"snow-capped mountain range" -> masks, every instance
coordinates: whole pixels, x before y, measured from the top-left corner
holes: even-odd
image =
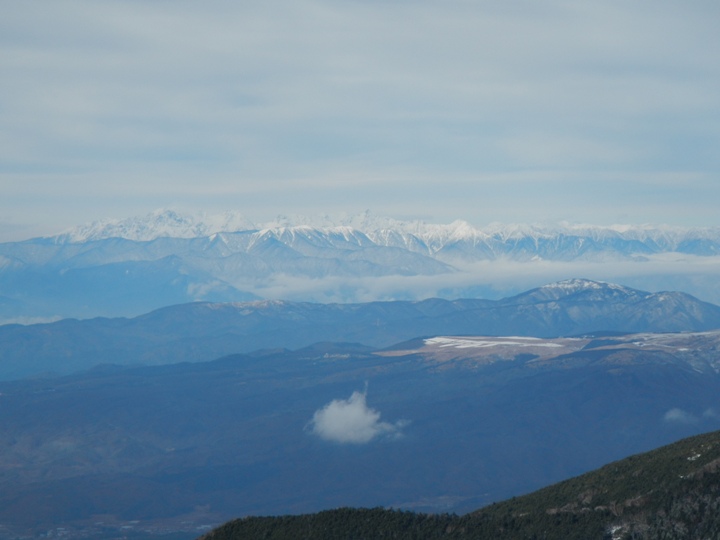
[[[720,228],[681,229],[663,226],[515,225],[494,224],[480,229],[462,220],[440,225],[378,217],[368,212],[350,216],[309,218],[283,215],[271,222],[256,224],[237,213],[192,215],[164,209],[141,218],[98,222],[81,226],[52,237],[0,244],[0,322],[33,322],[39,318],[135,315],[166,305],[194,301],[239,301],[264,298],[320,302],[354,302],[376,300],[414,300],[431,297],[454,298],[498,298],[549,282],[580,276],[623,284],[647,290],[681,290],[712,302],[720,302]]]
[[[274,221],[254,223],[238,212],[227,212],[220,214],[192,214],[169,210],[158,210],[144,217],[99,221],[75,227],[52,238],[58,243],[81,243],[116,238],[145,242],[163,238],[201,238],[223,233],[241,233],[254,232],[260,235],[288,236],[301,235],[341,235],[354,238],[359,245],[369,241],[378,246],[402,248],[431,255],[439,254],[455,243],[474,248],[476,257],[489,258],[505,255],[531,254],[534,245],[537,256],[544,251],[573,258],[589,252],[608,251],[629,255],[669,252],[691,253],[698,255],[720,255],[720,228],[688,228],[642,225],[638,226],[628,225],[599,226],[562,223],[550,225],[504,224],[494,223],[480,229],[463,220],[456,220],[449,224],[433,224],[420,221],[404,221],[373,215],[368,211],[359,214],[334,217],[278,216]],[[562,250],[571,246],[575,248],[568,253]],[[549,250],[549,244],[554,244],[557,249]],[[465,249],[463,255],[472,255]]]

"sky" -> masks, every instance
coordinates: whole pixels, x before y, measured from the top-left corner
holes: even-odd
[[[356,213],[369,209],[377,215],[442,223],[462,218],[479,227],[492,222],[644,223],[689,226],[720,226],[720,31],[720,3],[713,1],[600,1],[330,0],[224,1],[0,0],[0,242],[51,234],[93,220],[144,215],[159,208],[212,212],[235,210],[261,222],[280,214]]]

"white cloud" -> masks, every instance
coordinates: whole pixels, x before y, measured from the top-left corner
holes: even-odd
[[[720,291],[717,286],[717,276],[720,271],[720,257],[698,257],[683,255],[676,258],[659,256],[651,257],[647,261],[571,262],[545,261],[518,262],[505,260],[483,261],[467,264],[455,272],[434,275],[402,276],[395,275],[370,277],[330,276],[320,279],[282,274],[270,275],[261,285],[256,281],[237,281],[227,278],[238,289],[254,293],[263,298],[323,302],[364,302],[382,300],[412,300],[433,297],[453,298],[474,297],[493,299],[509,296],[552,282],[579,276],[617,283],[646,291],[679,290],[696,296],[701,300],[720,304]]]
[[[668,410],[664,416],[664,420],[667,422],[683,424],[696,424],[698,421],[697,417],[679,408],[675,408]]]
[[[402,420],[392,424],[380,420],[381,414],[377,411],[368,407],[366,401],[366,392],[355,391],[348,400],[340,399],[334,400],[315,412],[308,428],[312,433],[325,440],[339,443],[364,444],[381,436],[388,436],[397,437],[401,435],[401,430],[408,423]]]

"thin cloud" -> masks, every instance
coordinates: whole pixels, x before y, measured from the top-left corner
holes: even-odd
[[[413,300],[432,297],[450,298],[475,297],[494,299],[509,296],[556,281],[579,276],[616,283],[647,291],[675,290],[689,293],[705,301],[720,304],[720,292],[717,287],[717,276],[720,271],[720,257],[698,257],[683,255],[676,258],[653,257],[641,262],[629,261],[596,262],[578,261],[573,262],[541,261],[519,262],[507,260],[483,261],[466,264],[454,272],[433,275],[405,276],[394,275],[369,277],[329,276],[322,279],[278,274],[269,276],[263,281],[234,281],[230,275],[224,278],[238,289],[254,293],[263,298],[323,302],[362,302],[382,300]]]
[[[401,420],[393,424],[381,421],[381,413],[367,406],[366,397],[366,392],[354,391],[349,399],[335,399],[314,413],[313,418],[308,425],[309,431],[324,440],[344,444],[365,444],[379,437],[400,437],[402,428],[408,423]]]
[[[664,419],[666,422],[680,424],[694,424],[698,423],[698,418],[692,414],[682,409],[678,408],[673,408],[666,412]]]

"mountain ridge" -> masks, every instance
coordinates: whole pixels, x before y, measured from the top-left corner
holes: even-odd
[[[295,230],[345,230],[372,234],[374,243],[382,243],[382,235],[393,231],[420,238],[429,245],[464,240],[487,241],[494,238],[503,242],[527,238],[554,238],[562,235],[585,237],[597,241],[613,238],[623,238],[647,243],[652,241],[660,250],[676,250],[687,239],[717,240],[720,235],[720,227],[685,227],[661,225],[638,225],[620,224],[603,226],[562,222],[554,224],[506,224],[495,222],[479,229],[461,218],[445,225],[419,221],[405,221],[373,215],[368,211],[354,215],[332,218],[326,215],[314,218],[303,216],[280,216],[268,222],[254,223],[238,212],[229,211],[221,214],[199,213],[195,214],[161,209],[142,217],[103,220],[76,226],[48,239],[60,243],[76,243],[113,238],[121,238],[138,241],[150,241],[161,237],[188,238],[208,237],[215,234],[253,231],[262,233]]]
[[[279,347],[295,349],[323,341],[360,343],[374,347],[384,347],[422,336],[453,335],[515,335],[541,337],[571,336],[585,333],[614,331],[631,332],[675,332],[720,329],[720,307],[681,293],[651,293],[591,280],[568,280],[499,300],[474,299],[373,302],[351,304],[298,302],[268,300],[233,303],[201,302],[169,306],[132,318],[65,319],[54,323],[0,326],[0,379],[16,378],[45,373],[69,373],[103,363],[140,364],[163,364],[180,361],[199,362],[229,354]]]
[[[440,254],[447,244],[468,243],[474,247],[483,246],[486,255],[504,246],[513,245],[518,247],[529,239],[539,248],[541,243],[560,242],[575,238],[575,249],[585,251],[587,242],[608,248],[614,242],[627,242],[626,251],[635,250],[639,253],[673,252],[712,254],[720,254],[720,227],[679,227],[648,225],[596,225],[561,223],[540,225],[495,223],[478,228],[463,220],[456,220],[448,224],[437,224],[420,221],[404,221],[373,215],[368,211],[359,214],[332,219],[328,215],[317,218],[280,216],[273,221],[255,224],[238,212],[227,212],[223,214],[185,214],[172,210],[158,210],[143,217],[99,221],[74,227],[48,239],[57,243],[80,243],[116,238],[144,242],[164,237],[191,239],[210,237],[214,235],[247,232],[280,237],[289,233],[325,233],[350,232],[383,247],[402,247],[409,250],[423,251],[430,255]],[[511,252],[506,247],[494,255]],[[694,245],[700,242],[703,246]]]

